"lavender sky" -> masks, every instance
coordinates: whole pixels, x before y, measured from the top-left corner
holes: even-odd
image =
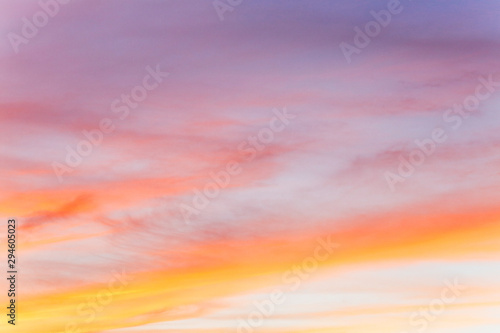
[[[495,333],[499,330],[500,210],[498,199],[500,184],[500,59],[500,2],[495,0],[419,1],[330,1],[198,0],[22,1],[0,1],[0,217],[18,219],[19,290],[19,318],[15,328],[2,320],[1,332],[128,333],[184,332],[283,333],[377,332]],[[117,278],[122,287],[111,288]],[[272,297],[282,291],[280,302]],[[9,301],[2,291],[2,304]]]

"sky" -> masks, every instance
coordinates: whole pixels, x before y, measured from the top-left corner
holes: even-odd
[[[50,0],[16,2],[10,0],[0,2],[0,220],[16,219],[17,311],[15,327],[3,316],[1,331],[23,333],[255,333],[423,333],[496,333],[500,328],[500,207],[497,200],[500,187],[500,59],[500,2],[495,0],[419,1],[149,0],[70,1]],[[2,279],[2,304],[9,304],[7,279]],[[7,226],[0,239],[7,249]],[[7,271],[7,253],[1,267]]]

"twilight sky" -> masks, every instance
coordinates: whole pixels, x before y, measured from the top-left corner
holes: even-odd
[[[497,199],[500,187],[500,2],[496,0],[412,1],[187,0],[29,1],[0,1],[0,219],[18,219],[19,308],[16,328],[1,320],[1,331],[23,333],[230,333],[365,333],[497,333],[500,328],[500,206]],[[5,280],[2,285],[2,304],[8,303]],[[0,237],[6,243],[6,231]]]

